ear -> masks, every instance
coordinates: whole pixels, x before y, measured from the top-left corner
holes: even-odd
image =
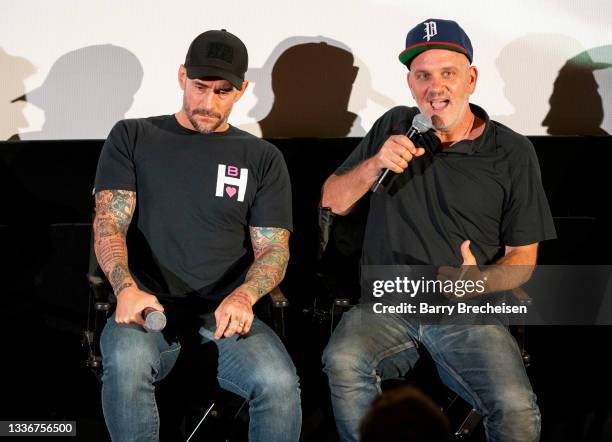
[[[246,90],[249,84],[249,82],[248,80],[244,80],[242,84],[242,88],[239,90],[236,89],[237,92],[234,98],[234,103],[236,103],[242,96]]]
[[[180,88],[184,91],[186,86],[187,77],[185,65],[181,64],[178,71],[178,79]]]
[[[476,67],[475,66],[471,66],[470,65],[468,74],[469,82],[468,86],[469,88],[470,94],[472,94],[476,88],[478,76],[478,71]]]

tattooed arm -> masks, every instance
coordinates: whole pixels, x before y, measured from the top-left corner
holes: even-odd
[[[93,225],[94,233],[94,245],[96,256],[101,267],[110,283],[117,298],[117,307],[115,317],[116,323],[144,323],[141,313],[147,306],[163,311],[163,307],[158,302],[156,297],[145,292],[139,290],[128,269],[128,256],[126,242],[126,234],[133,215],[136,204],[136,192],[121,190],[104,190],[96,193],[96,214]]]
[[[244,284],[241,286],[248,294],[253,305],[256,302],[263,296],[268,293],[280,283],[284,277],[289,258],[289,231],[281,228],[250,227],[250,233],[255,259],[246,276]]]
[[[250,227],[250,235],[255,259],[246,276],[244,283],[224,299],[215,312],[217,328],[215,334],[215,338],[230,337],[236,333],[244,334],[248,333],[254,317],[252,307],[261,297],[268,293],[280,283],[284,276],[289,258],[289,231],[281,228],[259,227]]]
[[[108,190],[96,193],[96,215],[94,221],[94,245],[97,258],[114,291],[115,295],[119,295],[123,289],[136,285],[128,270],[126,239],[127,231],[132,218],[136,203],[136,193],[122,190]]]

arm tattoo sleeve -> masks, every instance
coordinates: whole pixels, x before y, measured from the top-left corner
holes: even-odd
[[[99,264],[107,277],[116,295],[125,288],[135,284],[128,269],[126,234],[136,206],[136,192],[121,190],[107,190],[96,193],[96,214],[93,225],[94,231],[94,247]]]
[[[248,272],[244,284],[257,299],[268,293],[280,283],[284,276],[289,258],[289,231],[281,228],[257,227],[250,227],[250,233],[255,259]]]

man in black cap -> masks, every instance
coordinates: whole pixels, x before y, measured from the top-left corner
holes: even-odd
[[[220,386],[249,400],[249,440],[270,441],[297,441],[301,424],[300,393],[295,368],[281,341],[270,328],[253,315],[252,305],[278,285],[283,278],[289,256],[288,239],[292,228],[290,181],[282,155],[274,146],[228,124],[231,108],[242,96],[248,84],[244,77],[248,64],[247,47],[235,36],[223,30],[204,32],[193,41],[177,75],[183,94],[183,106],[176,114],[121,121],[114,126],[102,150],[95,181],[96,215],[94,223],[96,256],[117,297],[116,311],[108,320],[101,337],[104,370],[102,397],[105,418],[113,441],[159,440],[159,423],[154,384],[165,377],[175,364],[182,344],[193,342],[215,347],[216,379]],[[143,310],[150,308],[165,311],[169,322],[163,333],[144,330]],[[130,262],[128,267],[126,238],[129,225]]]
[[[385,168],[398,175],[381,193],[372,193],[362,253],[362,272],[373,266],[398,265],[439,267],[438,281],[464,282],[468,274],[470,282],[482,283],[473,302],[493,300],[496,294],[519,286],[530,277],[536,258],[538,241],[555,238],[555,230],[541,182],[537,158],[529,139],[490,119],[483,109],[468,102],[477,84],[478,70],[472,65],[473,51],[469,38],[458,24],[449,20],[429,19],[415,26],[407,35],[405,49],[398,58],[408,69],[408,86],[419,108],[399,106],[385,113],[375,124],[356,149],[324,184],[321,204],[337,214],[346,214],[364,196]],[[443,382],[474,406],[483,416],[486,433],[490,441],[534,441],[539,439],[540,413],[516,343],[505,327],[494,318],[488,317],[485,325],[472,325],[470,316],[454,318],[465,323],[435,324],[421,316],[384,311],[375,304],[362,303],[345,314],[330,340],[323,357],[325,371],[328,375],[336,421],[341,441],[357,440],[359,423],[372,401],[380,391],[381,379],[403,376],[418,358],[417,346],[423,346],[431,355]],[[419,111],[432,121],[433,129],[414,143],[405,135]],[[482,271],[477,264],[497,264]]]

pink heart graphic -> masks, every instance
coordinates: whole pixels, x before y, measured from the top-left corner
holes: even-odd
[[[234,196],[235,195],[237,191],[236,188],[228,186],[226,186],[225,189],[226,193],[228,194],[230,198]]]

